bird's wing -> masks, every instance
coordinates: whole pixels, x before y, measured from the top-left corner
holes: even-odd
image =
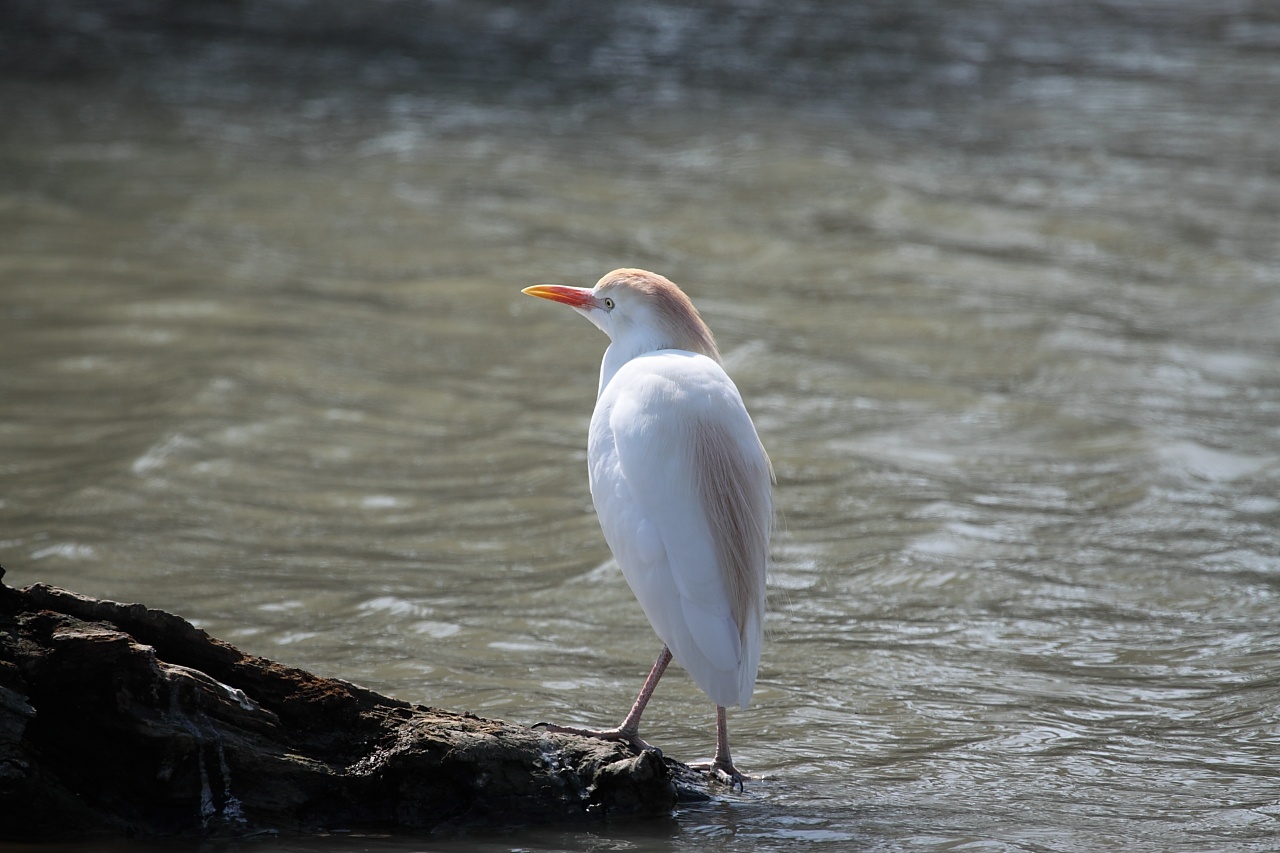
[[[592,424],[589,453],[593,499],[608,543],[656,632],[704,690],[720,705],[745,705],[752,691],[760,652],[770,516],[768,461],[735,386],[716,362],[704,357],[669,350],[635,358],[618,371],[601,395]]]

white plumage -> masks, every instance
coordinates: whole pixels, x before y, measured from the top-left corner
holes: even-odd
[[[609,335],[611,341],[602,363],[598,397],[590,428],[588,451],[591,494],[607,542],[656,633],[666,646],[631,713],[619,728],[602,732],[548,728],[638,742],[639,717],[669,658],[667,649],[717,705],[718,735],[714,769],[741,783],[730,758],[723,706],[747,707],[753,691],[761,653],[771,512],[769,461],[735,385],[723,369],[713,338],[686,295],[664,277],[641,270],[621,269],[608,274],[592,289],[547,285],[526,288],[525,293],[569,304]]]
[[[768,515],[769,469],[753,427],[735,387],[719,365],[708,357],[677,350],[661,350],[630,359],[601,391],[591,423],[589,449],[591,492],[606,540],[656,633],[698,684],[718,705],[747,707],[754,685],[761,649],[765,553],[751,554],[755,559],[743,566],[726,565],[735,552],[719,543],[736,525],[733,508],[705,504],[737,499],[746,504],[741,516]],[[712,465],[744,475],[729,480],[739,494],[708,494],[703,481]],[[757,536],[756,547],[767,547],[767,539]]]

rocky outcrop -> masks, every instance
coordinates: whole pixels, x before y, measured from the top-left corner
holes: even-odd
[[[700,776],[651,750],[637,754],[621,744],[556,734],[394,700],[346,681],[326,678],[243,653],[172,614],[140,605],[93,599],[40,584],[17,590],[0,583],[0,840],[35,840],[101,834],[141,836],[349,830],[420,831],[455,826],[591,821],[614,815],[668,815],[679,799],[706,799]]]

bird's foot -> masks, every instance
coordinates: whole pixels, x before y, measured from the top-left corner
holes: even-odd
[[[534,724],[533,728],[541,728],[546,731],[552,733],[568,734],[610,741],[626,743],[638,752],[653,750],[662,756],[661,750],[653,746],[638,736],[638,732],[620,727],[603,730],[591,729],[563,726],[543,722]]]
[[[740,792],[745,790],[745,781],[750,777],[738,770],[731,761],[718,759],[708,763],[699,763],[688,765],[692,769],[706,773],[714,780],[725,785],[732,791],[736,787]]]

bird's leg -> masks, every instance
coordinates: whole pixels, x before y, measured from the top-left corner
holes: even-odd
[[[731,789],[735,783],[741,790],[744,786],[745,776],[737,770],[731,759],[727,726],[727,716],[725,707],[717,705],[717,741],[716,750],[712,765],[713,772],[728,779]]]
[[[639,737],[638,733],[641,716],[666,668],[672,660],[672,654],[665,644],[632,707],[622,722],[615,729],[597,730],[561,726],[544,723],[536,724],[547,731],[555,733],[563,733],[609,740],[626,742],[638,750],[654,749],[652,746]]]
[[[732,789],[736,785],[741,791],[744,787],[746,775],[737,770],[732,761],[730,751],[727,727],[727,717],[725,707],[717,705],[717,738],[715,755],[713,761],[709,764],[690,765],[696,769],[705,770],[718,780],[727,784]]]
[[[673,657],[668,647],[664,645],[632,707],[618,728],[629,740],[638,740],[638,732],[641,716],[654,692],[659,681]]]

